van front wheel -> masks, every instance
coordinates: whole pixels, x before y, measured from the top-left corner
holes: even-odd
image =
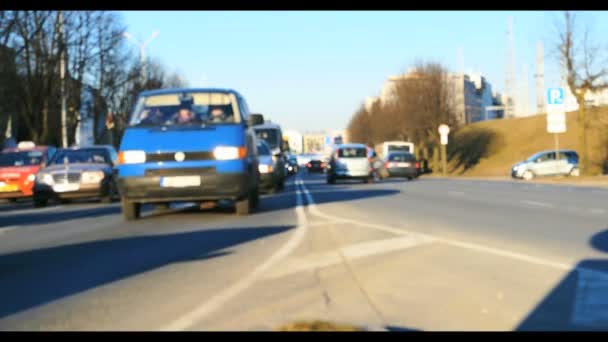
[[[122,199],[121,204],[122,208],[122,212],[125,219],[129,221],[137,219],[140,217],[141,205],[140,203],[136,203],[125,199]]]
[[[236,209],[236,214],[240,216],[244,216],[249,215],[252,211],[252,210],[256,203],[255,202],[255,193],[251,192],[244,198],[236,201],[235,205]]]

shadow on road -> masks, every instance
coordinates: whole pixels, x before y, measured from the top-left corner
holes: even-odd
[[[537,306],[523,321],[517,329],[524,331],[559,330],[563,331],[568,330],[604,331],[608,330],[608,259],[591,259],[580,261]],[[595,248],[603,252],[608,252],[608,229],[593,236],[589,243]]]
[[[230,228],[161,235],[142,236],[81,243],[21,252],[10,254],[0,255],[0,291],[2,298],[0,305],[0,318],[65,297],[168,265],[173,263],[203,260],[231,253],[222,250],[241,244],[275,234],[280,234],[294,227],[291,226],[275,226],[254,228]]]
[[[389,332],[418,332],[422,330],[420,330],[414,329],[396,326],[386,326],[385,329]]]
[[[66,211],[38,212],[34,211],[24,214],[12,215],[3,217],[0,221],[0,227],[15,225],[25,225],[48,224],[83,218],[88,218],[106,216],[120,213],[120,208],[115,205],[111,206],[90,208],[85,208]]]

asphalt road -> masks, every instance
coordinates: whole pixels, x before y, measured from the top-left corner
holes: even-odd
[[[302,174],[289,180],[284,192],[262,197],[260,211],[248,217],[238,217],[228,208],[204,210],[184,205],[165,210],[147,208],[143,220],[124,222],[118,204],[78,203],[35,209],[29,204],[0,204],[0,330],[270,330],[294,320],[318,319],[349,323],[380,330],[608,330],[608,190],[516,182],[471,181],[439,179],[389,180],[374,184],[350,182],[326,185],[322,176]]]

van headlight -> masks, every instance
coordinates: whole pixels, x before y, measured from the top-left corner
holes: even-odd
[[[213,154],[216,160],[227,160],[242,159],[246,157],[247,151],[246,147],[237,147],[219,146],[214,149]]]
[[[271,165],[261,164],[259,164],[258,168],[260,173],[271,173],[273,169]]]
[[[136,164],[145,163],[146,161],[146,154],[144,151],[136,150],[128,150],[124,151],[120,151],[119,153],[119,157],[118,158],[119,164]]]
[[[32,182],[34,182],[36,178],[35,174],[31,174],[27,176],[27,181]]]
[[[87,171],[82,173],[81,179],[81,183],[86,184],[93,184],[100,183],[106,175],[101,171]]]

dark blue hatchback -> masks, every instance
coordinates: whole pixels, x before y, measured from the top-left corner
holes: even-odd
[[[141,203],[163,204],[176,201],[206,201],[235,200],[237,214],[245,215],[257,207],[259,177],[257,153],[257,139],[249,124],[249,111],[246,101],[238,92],[228,89],[166,89],[143,92],[139,96],[120,144],[118,172],[118,184],[121,196],[123,216],[129,220],[139,218]]]

